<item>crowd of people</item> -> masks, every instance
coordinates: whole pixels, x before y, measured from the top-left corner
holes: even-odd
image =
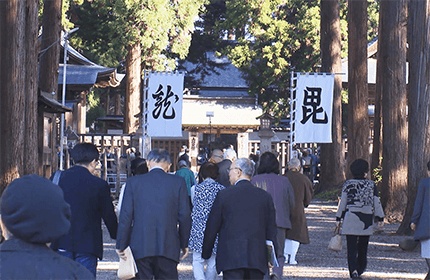
[[[193,278],[213,280],[220,273],[224,279],[281,279],[284,265],[296,265],[299,246],[310,242],[304,209],[309,205],[313,195],[312,182],[302,172],[302,164],[298,158],[292,158],[288,163],[288,172],[281,176],[279,162],[275,154],[266,151],[258,158],[238,158],[233,148],[213,150],[209,159],[202,162],[198,174],[192,173],[185,149],[178,159],[178,169],[175,174],[170,172],[172,160],[168,151],[154,148],[145,159],[136,159],[131,163],[132,175],[122,188],[117,209],[113,207],[107,183],[93,174],[99,159],[98,149],[92,144],[80,143],[70,150],[75,165],[69,169],[53,174],[50,180],[34,175],[28,175],[13,181],[6,189],[1,198],[1,227],[6,240],[0,247],[0,275],[6,279],[95,279],[98,260],[103,259],[102,220],[106,226],[112,239],[116,239],[116,250],[119,258],[126,259],[125,248],[130,247],[138,269],[136,279],[178,279],[177,264],[192,251]],[[360,279],[366,268],[369,238],[372,234],[375,217],[379,227],[383,225],[384,215],[375,183],[366,177],[370,165],[364,159],[357,159],[349,166],[353,177],[344,183],[336,217],[336,225],[346,237],[348,268],[352,279]],[[416,239],[421,241],[421,256],[426,259],[430,272],[430,177],[420,182],[411,225]],[[274,247],[274,257],[269,253]]]

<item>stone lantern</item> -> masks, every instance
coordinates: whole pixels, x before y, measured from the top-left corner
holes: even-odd
[[[265,113],[256,119],[260,119],[260,128],[258,132],[258,135],[260,139],[260,155],[267,151],[271,152],[271,139],[274,135],[274,133],[271,128],[273,123],[274,117],[267,113]]]

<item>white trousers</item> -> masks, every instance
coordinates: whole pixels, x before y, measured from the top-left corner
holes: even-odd
[[[285,242],[284,247],[284,251],[285,261],[288,262],[288,260],[290,264],[297,264],[296,259],[296,255],[300,245],[300,242],[294,240],[288,239],[286,239]]]
[[[215,262],[216,255],[214,254],[211,255],[210,259],[206,260],[201,257],[201,252],[193,252],[193,268],[194,278],[197,280],[214,280],[216,275],[217,275],[216,268],[216,260]],[[204,271],[204,267],[207,262],[206,274]]]

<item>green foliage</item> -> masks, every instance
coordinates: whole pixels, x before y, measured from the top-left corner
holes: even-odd
[[[117,46],[122,45],[123,47],[132,44],[138,40],[140,41],[142,52],[142,65],[144,69],[162,71],[176,68],[176,58],[184,59],[188,53],[195,19],[206,0],[181,0],[183,1],[172,0],[105,0],[112,3],[112,11],[115,19],[111,26],[115,34],[122,34],[122,36],[118,36],[112,39]]]
[[[113,38],[121,36],[113,31],[112,26],[115,19],[112,6],[105,0],[84,0],[81,5],[75,5],[72,10],[73,18],[75,18],[74,24],[80,28],[77,32],[75,37],[71,40],[72,44],[88,58],[92,61],[100,65],[117,68],[120,67],[125,58],[126,52],[122,44],[118,45]]]
[[[89,127],[92,125],[97,118],[101,117],[106,115],[106,111],[100,106],[100,97],[99,93],[96,88],[96,90],[91,90],[87,97],[87,111],[86,126]]]
[[[338,199],[339,196],[340,198],[341,189],[332,189],[334,190],[330,190],[318,193],[313,198],[318,200],[327,201],[337,201]]]
[[[288,1],[276,0],[263,1],[255,0],[226,1],[226,13],[225,20],[219,22],[218,28],[235,36],[235,42],[221,50],[221,54],[228,56],[232,63],[244,72],[250,87],[250,95],[258,94],[258,98],[264,109],[278,117],[284,117],[287,106],[290,71],[293,67],[295,71],[315,71],[320,59],[319,38],[319,28],[320,22],[319,5],[317,0],[304,1],[300,0],[292,0]]]
[[[375,168],[372,171],[372,178],[375,182],[377,186],[382,180],[382,167],[381,165],[377,165],[379,166]],[[381,163],[383,158],[381,156],[379,159],[379,160]]]

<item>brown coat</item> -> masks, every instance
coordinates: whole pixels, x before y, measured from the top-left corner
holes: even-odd
[[[289,180],[294,190],[295,204],[293,211],[291,213],[291,222],[292,226],[287,232],[286,238],[297,241],[303,244],[310,244],[307,225],[304,208],[308,206],[313,196],[313,192],[312,183],[307,176],[295,171],[288,171],[285,175]]]

